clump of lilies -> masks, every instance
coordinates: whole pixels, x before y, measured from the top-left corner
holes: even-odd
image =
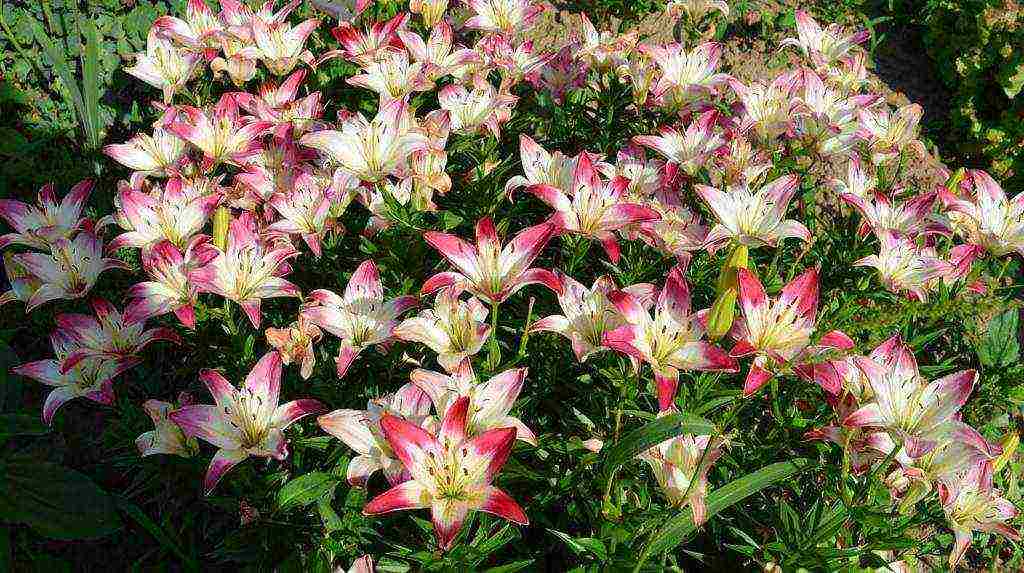
[[[224,0],[217,12],[201,0],[190,0],[186,15],[160,17],[127,72],[160,91],[159,117],[149,130],[103,151],[132,174],[118,185],[112,216],[84,217],[93,184],[84,180],[62,196],[46,185],[34,205],[0,198],[0,216],[12,229],[0,239],[11,290],[0,295],[0,304],[22,302],[27,313],[50,301],[84,299],[107,270],[129,271],[135,254],[142,278],[124,293],[125,309],[94,299],[93,315],[60,313],[51,340],[54,357],[21,365],[14,371],[53,388],[41,409],[48,425],[63,404],[80,397],[108,406],[114,403],[114,381],[142,361],[152,342],[181,343],[181,333],[216,315],[230,322],[236,304],[256,330],[263,324],[265,300],[298,299],[291,321],[265,328],[267,351],[238,386],[210,368],[198,374],[214,403],[205,405],[186,395],[141,404],[155,426],[135,442],[141,454],[195,456],[214,449],[202,487],[207,495],[249,456],[282,462],[289,457],[288,427],[308,416],[353,452],[346,479],[369,489],[378,470],[390,485],[364,505],[365,515],[429,509],[439,551],[452,548],[469,514],[480,510],[525,527],[529,511],[501,487],[501,470],[519,441],[527,452],[544,442],[516,401],[529,385],[556,383],[529,377],[523,360],[528,336],[551,332],[565,339],[580,364],[600,356],[627,361],[637,380],[652,381],[651,416],[665,417],[685,408],[678,391],[697,372],[713,372],[751,402],[767,384],[816,383],[836,414],[835,424],[813,430],[807,438],[834,442],[857,475],[885,469],[895,505],[904,511],[934,493],[956,537],[950,567],[960,562],[976,530],[1016,537],[1015,508],[992,483],[999,449],[958,416],[979,380],[977,371],[963,371],[930,382],[922,377],[911,348],[896,336],[864,356],[851,336],[827,327],[819,308],[820,279],[834,272],[827,261],[795,267],[785,282],[775,264],[756,266],[754,253],[778,257],[785,248],[809,252],[816,237],[801,219],[814,195],[831,191],[875,253],[852,264],[872,268],[882,289],[920,301],[943,288],[972,293],[982,259],[1024,255],[1024,193],[1011,199],[987,173],[973,170],[951,176],[941,188],[914,194],[896,184],[894,174],[920,150],[918,105],[894,109],[864,88],[862,48],[867,33],[820,25],[804,11],[796,12],[796,37],[783,41],[803,58],[801,67],[745,84],[721,69],[722,44],[707,41],[692,47],[599,30],[584,16],[584,34],[543,53],[526,36],[545,7],[529,0],[469,0],[460,21],[445,1],[421,0],[385,23],[364,20],[371,2],[312,2],[338,21],[330,31],[339,47],[317,58],[306,47],[321,20],[289,21],[296,1],[275,12],[273,0],[258,11]],[[490,215],[478,218],[472,240],[459,231],[424,229],[422,240],[443,262],[420,284],[395,279],[372,259],[333,272],[346,284],[340,292],[292,281],[295,267],[320,262],[354,202],[371,213],[367,236],[401,223],[392,206],[415,212],[436,210],[459,180],[448,167],[450,141],[502,140],[527,88],[558,101],[610,74],[631,87],[634,104],[661,119],[660,128],[626,142],[614,158],[587,149],[568,155],[525,133],[519,137],[521,169],[496,191],[513,200],[528,194],[545,205],[543,220],[509,233]],[[441,372],[419,365],[399,389],[369,398],[365,409],[339,408],[305,397],[283,403],[285,367],[295,365],[303,381],[317,375],[316,356],[335,343],[337,384],[361,384],[363,352],[430,351]],[[695,524],[705,522],[714,463],[727,453],[727,428],[717,435],[677,435],[640,453],[669,504],[691,508]],[[609,273],[584,281],[574,257],[547,258],[554,245],[584,249],[600,242],[608,269],[621,270],[624,243],[656,253],[668,270],[657,281],[620,284]],[[499,314],[522,289],[556,299],[560,313],[526,320],[516,364],[501,364],[498,341],[507,329]],[[338,107],[304,85],[311,71],[337,57],[358,69],[346,84],[377,102],[375,114]],[[725,254],[710,308],[695,308],[688,264],[698,255],[715,264]],[[673,0],[665,13],[691,27],[729,16],[727,2]],[[827,187],[772,161],[797,149],[835,169]],[[200,102],[189,86],[205,76],[230,88],[215,102]],[[366,555],[350,571],[372,571],[374,561]],[[417,97],[436,92],[436,110]],[[122,230],[104,245],[107,226]],[[145,329],[151,319],[177,325]]]

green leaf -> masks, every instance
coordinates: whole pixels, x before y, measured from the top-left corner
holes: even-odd
[[[706,498],[706,517],[709,519],[718,513],[776,482],[786,479],[810,467],[811,461],[801,458],[796,458],[789,461],[772,464],[740,478],[712,491]],[[637,569],[652,555],[672,550],[699,527],[693,521],[692,510],[688,507],[669,520],[654,533],[642,549]]]
[[[0,438],[4,438],[17,435],[43,435],[49,433],[49,429],[43,424],[37,415],[15,414],[5,414],[0,416]]]
[[[989,321],[986,332],[979,344],[977,351],[979,359],[984,366],[993,368],[1006,367],[1016,362],[1019,356],[1019,342],[1017,336],[1019,316],[1017,309],[1012,309],[994,317]]]
[[[39,534],[55,539],[68,540],[101,538],[122,528],[122,522],[116,510],[115,501],[84,474],[57,464],[23,456],[7,459],[0,470],[0,520],[10,522],[27,524]]]
[[[682,412],[661,417],[623,436],[616,442],[605,448],[603,467],[603,475],[606,481],[624,464],[635,458],[637,454],[673,437],[684,434],[709,435],[716,431],[715,426],[704,418]]]
[[[81,55],[83,83],[82,92],[84,115],[82,119],[87,143],[91,150],[98,149],[101,143],[101,128],[99,110],[100,91],[99,76],[100,42],[95,23],[91,18],[80,18],[79,26],[85,42]]]
[[[187,555],[175,541],[161,526],[156,523],[136,505],[126,500],[120,500],[119,505],[120,509],[129,517],[142,527],[157,541],[166,549],[179,557],[187,570],[194,571],[198,571],[199,569],[197,562]]]
[[[530,559],[531,560],[524,560],[511,563],[486,569],[483,573],[514,573],[522,570],[528,567],[534,563],[534,560]]]
[[[591,538],[575,538],[565,533],[552,529],[548,529],[549,532],[563,541],[572,551],[578,555],[592,555],[602,562],[608,560],[608,552],[603,542],[597,539]]]
[[[66,104],[75,111],[83,130],[87,129],[86,124],[87,114],[84,100],[78,85],[75,71],[68,62],[62,49],[56,45],[38,22],[32,21],[33,29],[36,40],[40,45],[50,61],[54,73],[60,80],[67,92]]]
[[[297,507],[305,507],[331,494],[340,482],[340,478],[329,473],[321,472],[313,472],[298,477],[290,481],[282,487],[278,494],[278,506],[281,511]]]

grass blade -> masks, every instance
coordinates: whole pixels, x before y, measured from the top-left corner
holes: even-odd
[[[83,126],[88,144],[91,150],[99,149],[101,131],[99,109],[100,90],[99,79],[99,39],[97,29],[94,21],[88,18],[80,19],[79,27],[84,41],[84,45],[81,56],[82,68],[82,94],[84,111]]]

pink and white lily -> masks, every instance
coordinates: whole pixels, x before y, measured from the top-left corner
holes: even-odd
[[[269,352],[260,359],[247,376],[241,388],[236,388],[218,372],[211,370],[201,371],[200,377],[213,397],[215,405],[188,405],[169,413],[170,420],[181,428],[187,437],[201,439],[218,448],[211,462],[204,480],[204,493],[209,495],[224,475],[237,464],[252,456],[284,460],[288,455],[288,443],[283,430],[302,417],[324,411],[324,406],[315,399],[300,399],[279,405],[280,384],[282,361],[278,352]]]
[[[123,186],[115,200],[115,219],[126,232],[113,239],[108,247],[112,250],[124,247],[132,247],[147,250],[165,239],[179,248],[184,248],[204,227],[223,197],[216,193],[203,196],[194,196],[187,193],[180,178],[172,178],[163,187],[155,186],[148,192]]]
[[[92,223],[87,219],[82,217],[83,208],[93,189],[93,181],[85,180],[75,185],[58,203],[53,184],[46,184],[39,190],[36,206],[11,199],[0,199],[0,217],[13,228],[14,232],[0,235],[0,250],[16,243],[41,250],[49,250],[52,244],[59,239],[69,239],[79,229],[91,229]]]
[[[944,189],[939,193],[947,210],[946,215],[951,222],[954,229],[968,244],[976,246],[997,258],[1016,251],[1024,257],[1024,192],[1009,200],[1000,185],[986,172],[978,170],[969,170],[966,180],[972,184],[974,189],[974,197],[959,197]]]
[[[866,199],[853,194],[842,194],[841,198],[860,212],[863,221],[858,233],[863,236],[872,230],[879,238],[883,233],[891,232],[901,236],[914,237],[931,234],[949,234],[949,230],[939,216],[933,212],[937,197],[936,192],[926,192],[896,204],[888,195],[876,192],[873,196]]]
[[[860,128],[857,135],[868,144],[872,161],[876,165],[887,164],[899,158],[909,146],[921,144],[917,139],[918,126],[923,114],[923,110],[920,105],[912,103],[899,108],[894,113],[885,106],[874,109],[859,109]]]
[[[448,374],[420,369],[413,370],[410,379],[429,396],[439,417],[444,418],[460,398],[469,397],[469,411],[466,424],[466,432],[470,435],[477,435],[498,428],[516,428],[516,438],[534,446],[538,445],[535,435],[519,418],[508,415],[521,391],[527,375],[527,368],[510,369],[495,375],[486,382],[479,382],[469,361],[465,361]]]
[[[571,277],[556,270],[555,274],[560,288],[555,291],[563,314],[547,316],[538,320],[531,325],[530,332],[544,331],[557,333],[569,339],[578,361],[582,363],[592,355],[606,349],[604,342],[605,334],[625,325],[625,320],[618,312],[609,298],[610,293],[617,290],[614,280],[607,275],[599,276],[589,289]],[[657,290],[653,284],[639,283],[621,289],[637,300],[645,310],[653,305]]]
[[[177,166],[186,154],[186,143],[181,139],[163,128],[154,128],[152,135],[140,133],[132,137],[127,143],[106,145],[103,149],[104,153],[119,163],[137,172],[156,177],[164,177],[172,175],[177,171]]]
[[[270,122],[277,126],[275,133],[280,134],[290,126],[296,134],[304,133],[322,117],[324,110],[320,92],[313,92],[302,98],[297,97],[299,89],[307,74],[306,69],[293,71],[282,83],[267,82],[261,85],[256,95],[246,92],[237,92],[232,95],[238,105],[261,120]]]
[[[906,293],[909,298],[925,301],[928,292],[936,286],[939,280],[951,274],[954,269],[950,263],[937,257],[934,248],[927,246],[919,246],[915,240],[889,231],[883,231],[879,237],[879,254],[867,256],[853,263],[853,266],[863,266],[875,268],[882,283],[892,293]]]
[[[524,175],[514,176],[506,183],[505,191],[510,194],[517,189],[534,185],[545,185],[555,187],[567,193],[572,190],[577,163],[582,155],[588,154],[590,160],[601,173],[610,177],[614,169],[606,163],[600,161],[598,157],[590,155],[585,151],[575,157],[567,157],[560,151],[549,152],[542,147],[526,134],[520,134],[520,156]]]
[[[832,24],[823,29],[806,11],[796,10],[796,26],[798,37],[784,39],[779,46],[793,46],[799,48],[812,63],[820,69],[826,68],[847,55],[870,36],[868,30],[862,30],[849,34],[836,24]]]
[[[209,170],[221,163],[226,163],[241,167],[262,149],[259,138],[273,126],[271,122],[256,120],[249,116],[240,115],[237,103],[233,95],[225,94],[212,109],[203,109],[187,106],[180,107],[178,115],[165,128],[193,145],[203,152],[205,169]]]
[[[55,318],[58,328],[78,347],[65,356],[61,365],[61,371],[66,372],[84,359],[99,358],[113,360],[124,360],[134,357],[151,343],[161,340],[180,344],[181,339],[172,329],[161,327],[145,330],[143,322],[128,322],[121,313],[108,301],[101,299],[93,299],[92,304],[95,316],[75,313],[59,313]]]
[[[556,187],[548,185],[535,185],[526,189],[554,209],[555,213],[551,221],[560,227],[562,232],[580,235],[601,242],[612,263],[619,263],[620,252],[614,232],[629,226],[654,220],[659,217],[658,213],[650,208],[639,204],[623,202],[623,195],[628,185],[628,180],[618,176],[606,182],[600,177],[588,154],[584,153],[577,158],[573,176],[572,187],[565,192]]]
[[[499,304],[526,285],[540,283],[547,285],[555,291],[558,283],[554,274],[545,269],[528,268],[558,230],[556,225],[545,223],[525,229],[512,238],[506,246],[502,247],[492,220],[485,216],[476,223],[476,245],[472,245],[453,235],[431,231],[424,234],[424,239],[458,270],[454,272],[444,272],[436,274],[428,279],[421,289],[422,294],[430,293],[447,286],[456,285],[495,305]]]
[[[431,407],[430,398],[414,383],[406,383],[395,393],[368,401],[366,410],[339,409],[320,416],[317,420],[321,428],[329,434],[339,439],[358,454],[348,463],[347,480],[351,485],[364,486],[374,473],[382,470],[389,483],[393,486],[406,482],[411,478],[385,438],[381,426],[381,420],[385,415],[399,418],[421,428],[428,421]]]
[[[184,19],[169,15],[165,15],[158,18],[152,23],[152,30],[157,31],[160,35],[170,38],[193,51],[200,51],[217,46],[217,40],[225,31],[224,24],[209,8],[203,0],[189,0],[186,6],[186,14]]]
[[[135,444],[142,457],[158,454],[175,455],[188,458],[198,454],[198,445],[195,439],[187,438],[179,427],[169,419],[169,414],[179,407],[191,404],[191,399],[188,394],[182,392],[177,405],[154,399],[149,399],[141,405],[154,424],[154,430],[143,433],[136,438]]]
[[[21,264],[14,259],[14,253],[8,251],[3,253],[3,263],[8,283],[11,288],[5,292],[0,292],[0,306],[15,301],[27,303],[42,284],[40,280],[36,278]]]
[[[696,185],[696,191],[708,205],[719,221],[711,230],[706,240],[706,247],[713,251],[729,241],[753,247],[766,246],[777,247],[780,240],[792,237],[808,242],[811,238],[810,231],[798,221],[784,218],[790,202],[799,187],[799,178],[792,174],[778,178],[754,191],[746,184],[737,184],[729,187],[726,192],[703,185]]]
[[[855,357],[856,364],[865,376],[873,391],[874,399],[846,417],[844,426],[877,428],[889,432],[911,458],[921,457],[935,448],[948,422],[956,420],[958,411],[965,404],[977,381],[978,375],[975,370],[963,370],[929,383],[921,377],[912,352],[897,337],[887,342],[885,351],[876,353],[876,357]]]
[[[289,74],[301,60],[309,65],[315,61],[311,52],[304,47],[308,37],[319,25],[319,20],[312,18],[303,21],[293,26],[286,21],[269,23],[261,18],[255,18],[252,23],[253,40],[258,51],[257,58],[264,63],[269,71],[275,75],[282,76]]]
[[[487,322],[488,308],[473,296],[465,301],[460,300],[461,291],[457,286],[442,288],[436,296],[434,307],[420,312],[417,316],[406,319],[394,329],[394,336],[405,341],[418,342],[427,346],[437,354],[437,361],[447,371],[454,372],[460,363],[478,353],[490,335],[491,329]]]
[[[463,24],[466,28],[506,35],[513,36],[529,27],[532,23],[545,9],[542,5],[534,4],[529,0],[467,0],[466,5],[475,14]]]
[[[722,455],[725,444],[723,438],[713,438],[709,435],[696,436],[685,434],[670,439],[640,453],[638,457],[649,465],[659,485],[671,504],[679,508],[690,506],[694,523],[699,526],[706,522],[707,514],[705,501],[708,488],[708,473],[718,458]]]
[[[725,0],[670,0],[665,8],[666,13],[673,18],[678,18],[685,15],[691,23],[699,23],[711,14],[716,12],[727,18],[730,13],[728,5]]]
[[[670,272],[658,297],[652,316],[637,297],[623,290],[613,291],[607,295],[627,324],[606,333],[602,339],[605,345],[630,357],[637,367],[642,360],[653,368],[660,412],[673,406],[680,371],[692,370],[734,372],[738,371],[738,363],[721,349],[704,340],[705,329],[699,316],[691,311],[690,292],[681,267],[676,266]]]
[[[802,73],[796,70],[779,75],[769,83],[755,82],[746,85],[732,78],[730,84],[742,107],[738,128],[739,132],[753,137],[763,143],[770,142],[781,135],[794,132],[798,103],[793,95],[802,79]]]
[[[481,57],[476,51],[454,44],[452,27],[442,19],[432,27],[426,41],[418,34],[407,30],[398,30],[397,34],[413,59],[423,65],[422,71],[428,81],[432,82],[449,75],[458,75],[467,64],[481,62]]]
[[[391,19],[383,22],[376,22],[367,30],[363,32],[355,28],[351,23],[345,22],[330,31],[341,46],[341,50],[330,51],[322,55],[316,62],[317,66],[330,59],[337,57],[343,57],[361,66],[367,66],[378,60],[388,50],[401,48],[401,41],[395,32],[404,28],[409,18],[409,13],[401,12]]]
[[[948,523],[955,535],[955,543],[948,560],[950,570],[955,570],[972,542],[973,532],[978,531],[999,534],[1015,541],[1020,541],[1020,533],[1008,523],[1020,514],[1012,502],[1003,497],[1001,492],[992,485],[992,465],[983,464],[966,473],[961,479],[948,485],[939,484],[939,497]]]
[[[301,312],[302,317],[342,340],[336,360],[338,378],[344,377],[352,363],[361,351],[370,346],[389,343],[395,339],[394,331],[399,322],[398,316],[418,304],[417,297],[409,295],[400,296],[385,302],[382,284],[376,264],[371,259],[359,264],[346,286],[343,297],[331,291],[319,289],[309,293],[309,302]]]
[[[811,337],[815,329],[819,289],[817,268],[809,269],[784,286],[778,298],[773,301],[769,299],[759,279],[747,269],[741,268],[736,271],[739,288],[738,297],[743,319],[735,321],[731,334],[737,342],[729,354],[735,358],[755,354],[756,358],[750,368],[743,389],[745,397],[752,395],[779,372],[787,368],[799,368],[809,361],[814,361],[829,350],[850,351],[855,343],[842,331],[832,331],[823,336],[818,345],[811,346]]]
[[[425,137],[416,130],[407,103],[401,100],[396,100],[382,106],[373,120],[369,122],[362,114],[356,113],[343,120],[338,130],[323,130],[306,134],[300,139],[301,144],[318,150],[337,165],[347,175],[359,181],[375,184],[404,167],[409,154],[425,146]]]
[[[404,510],[430,508],[439,550],[446,551],[452,546],[466,516],[472,511],[483,511],[522,525],[528,525],[528,518],[518,504],[504,491],[492,485],[492,481],[509,456],[516,436],[516,428],[494,429],[471,437],[467,431],[469,397],[458,398],[446,413],[437,434],[432,434],[413,424],[386,414],[380,422],[383,433],[394,452],[413,478],[396,486],[371,500],[364,508],[364,515],[375,515]]]
[[[315,325],[308,322],[301,314],[296,321],[286,328],[267,328],[265,334],[268,344],[280,354],[284,365],[289,365],[293,362],[300,364],[300,375],[304,381],[310,378],[317,359],[314,350],[314,344],[322,338],[322,331]]]
[[[300,236],[316,257],[321,256],[321,241],[326,233],[334,227],[331,215],[334,198],[330,189],[325,189],[317,177],[309,173],[301,173],[296,177],[293,188],[289,191],[273,195],[268,202],[282,217],[267,227],[268,232]]]
[[[704,42],[688,52],[683,44],[674,43],[663,46],[641,45],[639,50],[651,57],[661,70],[661,75],[653,89],[653,96],[667,107],[674,110],[681,110],[692,105],[704,102],[711,95],[717,93],[719,88],[729,82],[730,76],[717,71],[723,47],[720,43]]]
[[[347,79],[348,84],[370,90],[377,93],[382,104],[393,100],[406,99],[413,93],[426,91],[432,89],[435,84],[425,75],[426,65],[423,61],[410,60],[408,52],[401,50],[389,50],[381,53],[377,60],[367,65],[362,73]]]
[[[656,151],[666,159],[670,168],[682,168],[687,175],[694,176],[726,143],[725,139],[714,131],[721,114],[715,110],[709,110],[701,115],[686,128],[685,132],[681,133],[672,127],[663,127],[658,136],[635,136],[634,142]]]
[[[64,370],[62,365],[66,357],[78,349],[78,343],[60,330],[52,332],[50,339],[56,358],[34,361],[11,369],[13,373],[33,379],[43,384],[54,388],[48,395],[43,405],[42,420],[48,425],[52,424],[53,416],[60,407],[72,399],[83,397],[100,404],[109,405],[114,402],[113,378],[138,364],[140,360],[134,357],[113,360],[109,359],[92,358],[80,361],[72,368]]]
[[[74,299],[84,297],[96,283],[100,274],[111,269],[131,270],[129,266],[121,260],[103,257],[103,242],[91,232],[83,231],[77,234],[73,240],[60,238],[54,241],[49,253],[22,253],[14,255],[13,260],[42,283],[26,303],[26,313],[46,302],[59,299]]]
[[[449,0],[410,0],[409,5],[410,12],[421,15],[425,27],[430,28],[441,22],[447,9],[449,4]]]
[[[124,321],[129,322],[143,322],[149,318],[173,312],[185,327],[195,328],[195,310],[199,288],[189,277],[194,270],[204,266],[217,256],[217,250],[209,244],[209,237],[201,235],[192,239],[183,252],[167,240],[142,253],[142,264],[149,280],[134,285],[126,292],[125,297],[131,299],[124,312]]]
[[[171,41],[163,37],[156,27],[150,29],[147,39],[147,49],[145,53],[136,53],[134,65],[124,68],[125,72],[158,89],[162,90],[164,103],[170,103],[175,93],[185,85],[197,72],[202,56],[194,51],[179,48]]]
[[[207,264],[193,271],[188,278],[203,292],[210,292],[222,296],[239,304],[255,328],[259,328],[261,319],[260,304],[262,299],[280,297],[300,297],[299,288],[283,278],[291,269],[286,260],[296,257],[299,253],[289,244],[272,244],[257,234],[256,222],[251,213],[245,212],[230,222],[228,231],[226,248],[222,250],[216,247],[217,253]]]
[[[498,90],[485,80],[476,81],[472,91],[460,84],[453,84],[445,87],[437,94],[440,107],[449,113],[452,132],[472,135],[486,128],[496,138],[500,138],[500,126],[510,119],[512,109],[519,98]]]

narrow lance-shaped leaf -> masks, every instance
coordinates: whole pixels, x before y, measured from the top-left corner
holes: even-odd
[[[624,464],[633,459],[640,453],[664,441],[683,434],[709,435],[717,431],[712,423],[700,417],[685,413],[676,413],[661,417],[625,435],[620,439],[607,447],[603,464],[603,476],[608,480]]]
[[[746,475],[712,491],[706,498],[706,515],[709,519],[718,513],[775,483],[788,478],[810,467],[812,462],[803,458],[796,458],[788,461],[772,464]],[[642,549],[636,570],[652,555],[659,554],[673,549],[699,527],[694,523],[691,508],[686,508],[668,521],[654,533]]]

